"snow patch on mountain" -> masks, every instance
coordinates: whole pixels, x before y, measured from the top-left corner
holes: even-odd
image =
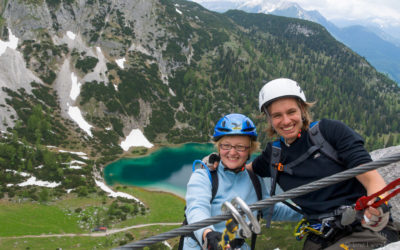
[[[1,119],[0,128],[5,131],[7,127],[14,127],[14,121],[9,117],[18,117],[14,109],[6,104],[5,99],[10,97],[3,91],[3,87],[16,91],[21,88],[25,89],[27,93],[31,93],[32,88],[30,84],[33,80],[38,83],[42,83],[42,81],[37,77],[28,69],[26,68],[26,64],[22,54],[16,50],[18,43],[19,39],[14,35],[11,29],[8,29],[9,35],[9,41],[4,41],[0,40],[0,107]],[[8,125],[9,126],[5,126],[4,123]]]
[[[142,146],[148,148],[150,148],[154,146],[155,145],[151,144],[139,129],[133,129],[123,142],[122,140],[120,145],[121,147],[124,151],[128,151],[130,147],[138,147]]]

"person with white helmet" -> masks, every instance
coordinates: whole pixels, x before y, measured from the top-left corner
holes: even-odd
[[[187,185],[186,200],[186,217],[189,224],[222,214],[221,207],[225,201],[231,201],[234,197],[239,197],[248,204],[252,204],[261,199],[269,198],[263,179],[254,175],[251,177],[250,172],[245,170],[245,165],[253,152],[258,149],[259,144],[256,140],[257,136],[256,128],[251,119],[241,114],[230,114],[221,118],[217,123],[214,130],[213,138],[219,158],[219,164],[216,171],[218,187],[214,195],[211,181],[206,169],[197,169],[193,172]],[[222,233],[225,228],[225,221],[196,231],[192,237],[185,237],[183,247],[183,249],[201,249],[201,244],[207,249],[218,249],[218,245],[221,240]],[[282,221],[299,221],[303,216],[285,205],[280,203],[274,209],[273,220]],[[240,240],[235,243],[237,248],[230,246],[234,249],[249,249],[247,244]],[[260,190],[256,190],[251,178],[258,178]]]
[[[247,167],[262,177],[272,177],[271,195],[273,196],[276,183],[285,191],[295,188],[334,174],[373,161],[364,146],[364,142],[361,136],[352,129],[340,121],[323,119],[316,123],[319,130],[312,130],[317,131],[326,143],[317,146],[313,140],[314,135],[308,132],[312,124],[310,110],[314,103],[307,102],[304,92],[296,81],[285,78],[279,78],[266,83],[259,92],[259,110],[266,115],[268,124],[267,132],[270,137],[280,137],[277,141],[269,142],[263,152]],[[311,230],[304,243],[304,249],[373,249],[384,245],[392,241],[398,240],[398,234],[392,226],[390,215],[390,205],[385,204],[377,209],[371,207],[365,210],[363,219],[357,220],[344,216],[343,211],[352,211],[352,207],[359,197],[375,193],[385,187],[386,183],[377,171],[373,170],[348,180],[327,187],[293,199],[294,203],[300,207],[308,221],[308,225],[324,225],[324,230]],[[327,143],[332,149],[334,156],[324,153],[323,148]]]

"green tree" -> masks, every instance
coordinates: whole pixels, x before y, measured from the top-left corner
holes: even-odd
[[[43,188],[39,193],[39,202],[44,203],[49,201],[49,193],[47,188]]]

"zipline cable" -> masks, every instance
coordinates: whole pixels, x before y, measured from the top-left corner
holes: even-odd
[[[354,177],[369,171],[374,170],[392,163],[400,161],[400,151],[399,153],[395,153],[383,159],[379,159],[362,165],[355,168],[349,169],[321,179],[298,187],[266,199],[256,202],[248,206],[252,210],[260,210],[276,203],[290,199],[292,199],[328,186]],[[195,231],[204,227],[218,223],[232,218],[232,214],[230,213],[223,214],[174,229],[170,231],[128,244],[114,249],[139,249],[149,245],[182,235],[188,235],[190,232]]]

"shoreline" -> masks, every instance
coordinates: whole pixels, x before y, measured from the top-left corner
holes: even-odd
[[[173,144],[157,144],[150,148],[146,148],[147,149],[145,154],[132,154],[131,152],[136,148],[144,149],[145,147],[132,147],[127,151],[118,156],[115,160],[105,163],[100,166],[100,171],[96,171],[97,173],[97,179],[102,182],[112,190],[116,190],[116,186],[125,186],[139,188],[147,191],[154,192],[160,192],[170,194],[175,196],[185,201],[185,189],[184,191],[178,188],[171,188],[166,185],[160,185],[152,187],[147,187],[128,184],[119,183],[115,183],[111,185],[106,182],[104,175],[104,169],[111,164],[123,159],[132,159],[136,158],[149,157],[153,153],[164,148],[176,148],[183,147],[188,144],[198,144],[202,145],[213,144],[210,142],[205,142],[201,143],[197,142],[185,142],[187,143]]]
[[[128,188],[135,188],[140,190],[144,190],[150,192],[164,193],[167,194],[172,195],[184,201],[185,201],[185,197],[181,195],[170,190],[167,190],[155,187],[146,187],[131,185],[127,185],[119,183],[115,184],[111,186],[105,183],[109,188],[113,188],[117,189],[117,187],[124,187],[124,186]],[[119,190],[118,192],[120,192]]]
[[[206,144],[212,144],[212,142],[185,142],[187,143],[173,144],[155,144],[152,148],[140,147],[132,147],[127,151],[118,156],[116,159],[109,162],[105,163],[101,166],[101,170],[103,173],[103,168],[119,160],[127,158],[139,158],[146,157],[153,153],[166,147],[171,148],[175,148],[182,147],[187,144],[191,144],[193,143],[205,145]],[[132,153],[131,154],[132,148],[145,148],[147,152],[144,154],[136,154]]]
[[[145,190],[150,192],[154,192],[170,194],[178,198],[183,200],[184,201],[185,201],[185,197],[171,191],[163,190],[162,190],[158,188],[148,188],[136,186],[130,186],[133,187]]]

